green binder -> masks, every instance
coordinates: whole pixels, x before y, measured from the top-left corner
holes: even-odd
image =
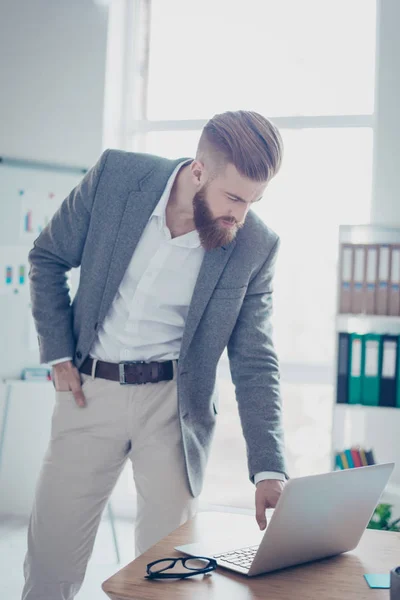
[[[382,351],[382,337],[378,334],[369,333],[363,336],[363,351],[364,357],[362,373],[362,381],[361,400],[362,404],[372,406],[379,406],[380,382],[380,374]]]
[[[349,362],[350,366],[348,404],[361,404],[362,398],[362,375],[364,368],[364,351],[363,336],[359,334],[353,333],[350,336],[350,345]]]

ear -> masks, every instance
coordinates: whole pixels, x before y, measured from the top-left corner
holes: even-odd
[[[190,169],[193,182],[196,187],[200,187],[206,180],[206,172],[204,164],[200,160],[196,159],[190,164]]]

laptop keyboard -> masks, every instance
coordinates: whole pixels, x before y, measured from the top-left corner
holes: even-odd
[[[234,565],[247,569],[249,569],[253,561],[259,547],[259,545],[245,548],[216,555],[213,557],[217,559],[223,560]]]

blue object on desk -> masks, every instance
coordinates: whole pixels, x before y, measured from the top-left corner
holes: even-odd
[[[363,574],[370,588],[386,589],[390,589],[390,573],[386,574]]]

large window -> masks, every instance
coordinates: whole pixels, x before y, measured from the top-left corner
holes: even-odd
[[[201,0],[135,0],[145,9],[140,20],[141,43],[137,68],[142,87],[139,94],[132,94],[132,111],[127,110],[122,124],[126,149],[140,150],[173,158],[194,155],[201,128],[213,114],[227,110],[252,109],[270,117],[280,129],[284,138],[285,154],[281,173],[271,183],[256,209],[261,218],[280,235],[282,242],[275,279],[274,324],[276,344],[281,361],[287,445],[291,475],[329,469],[329,418],[333,397],[334,318],[336,295],[338,224],[364,223],[370,220],[374,109],[376,0]],[[223,505],[230,496],[233,504],[252,505],[253,491],[250,485],[239,499],[237,489],[227,489],[229,479],[234,487],[246,472],[243,450],[237,416],[233,417],[228,407],[235,411],[233,391],[224,367],[221,374],[222,401],[217,443],[210,462],[206,499]],[[236,457],[237,478],[227,477],[221,496],[210,484],[224,473],[232,474],[232,464],[224,462],[223,441],[231,443],[231,457]],[[141,98],[141,116],[134,110],[135,98]]]
[[[374,0],[251,0],[244,3],[227,0],[204,0],[199,4],[191,0],[151,0],[148,23],[149,49],[146,73],[147,85],[146,120],[136,121],[131,132],[131,147],[173,158],[194,155],[201,128],[207,118],[220,111],[250,108],[269,116],[280,128],[285,142],[285,154],[282,171],[270,185],[263,200],[256,209],[265,222],[279,233],[282,243],[275,284],[275,329],[276,343],[285,372],[285,364],[332,365],[334,349],[333,337],[336,294],[337,236],[339,223],[368,222],[370,217],[372,173],[376,6]]]
[[[216,112],[248,107],[270,116],[371,114],[373,107],[374,55],[375,5],[369,0],[222,0],[151,0],[148,118],[154,120],[206,119]]]

